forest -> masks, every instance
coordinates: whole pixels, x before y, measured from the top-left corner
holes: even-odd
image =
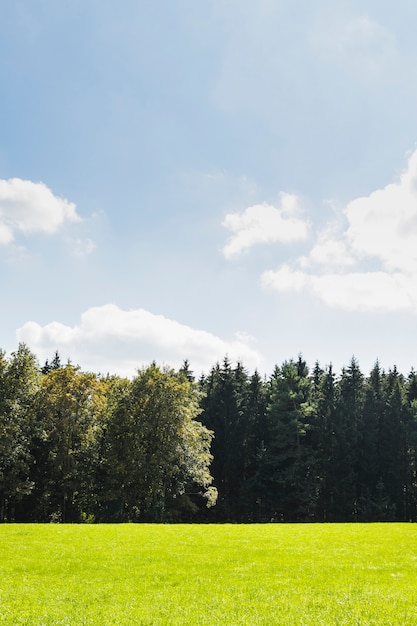
[[[0,522],[238,522],[286,522],[417,521],[417,374],[412,370],[406,377],[394,367],[385,372],[377,362],[365,377],[354,357],[340,373],[316,363],[311,370],[301,355],[277,365],[269,376],[248,372],[243,363],[232,364],[227,357],[196,379],[187,361],[177,370],[152,364],[139,370],[132,379],[83,371],[80,366],[62,362],[58,352],[41,367],[35,355],[23,343],[9,356],[0,351]]]

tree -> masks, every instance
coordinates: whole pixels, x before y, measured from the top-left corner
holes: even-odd
[[[379,452],[378,457],[378,474],[380,478],[381,488],[387,499],[387,519],[401,521],[406,519],[406,507],[405,488],[407,481],[407,459],[405,426],[408,416],[405,387],[403,378],[395,367],[386,374],[384,381],[384,390],[385,404],[384,409],[380,417],[377,443]]]
[[[406,482],[406,503],[405,520],[417,521],[417,374],[413,369],[408,376],[406,387],[407,417],[405,424],[405,442],[407,459],[406,462],[407,471]]]
[[[378,474],[378,436],[380,420],[385,410],[384,385],[385,374],[381,370],[377,361],[365,383],[363,411],[358,421],[357,427],[358,447],[357,451],[356,480],[358,521],[370,521],[385,520],[387,512],[387,501],[384,495],[384,489]]]
[[[315,510],[317,519],[324,522],[331,521],[333,515],[335,482],[334,477],[334,466],[337,455],[336,425],[337,421],[336,410],[336,378],[331,364],[323,371],[316,362],[312,379],[312,404],[315,410],[313,415],[315,443],[313,445],[317,460],[316,471],[318,486],[318,492]]]
[[[316,473],[314,452],[309,441],[310,421],[313,413],[310,401],[310,384],[307,365],[300,356],[298,361],[286,361],[280,368],[276,368],[271,380],[271,394],[267,413],[271,432],[266,461],[270,469],[271,502],[273,518],[282,521],[304,521],[313,515],[317,485],[315,479]]]
[[[336,405],[334,427],[334,441],[330,471],[332,480],[332,507],[329,512],[332,521],[353,521],[357,516],[357,496],[358,432],[358,425],[362,419],[364,398],[364,379],[356,360],[353,356],[348,367],[343,369],[341,377],[337,387]]]
[[[247,406],[249,397],[249,386],[247,373],[243,365],[238,362],[234,369],[226,356],[221,367],[218,363],[212,369],[209,375],[203,382],[202,417],[203,423],[215,434],[212,447],[214,459],[212,465],[212,471],[214,482],[219,494],[218,503],[214,515],[217,521],[237,521],[245,516],[242,494],[243,483],[247,464],[247,440],[249,423]]]
[[[16,506],[32,492],[34,485],[29,476],[33,458],[31,454],[31,441],[34,429],[33,412],[33,405],[39,383],[39,375],[36,359],[25,344],[20,344],[17,351],[7,360],[4,353],[0,351],[0,521],[11,520],[15,518]]]
[[[103,463],[107,487],[107,510],[115,519],[164,521],[172,517],[174,510],[185,506],[193,509],[192,499],[198,495],[206,500],[208,505],[215,504],[216,492],[211,486],[212,478],[208,469],[211,461],[210,446],[212,433],[195,419],[200,413],[199,403],[200,395],[196,385],[183,373],[176,373],[170,369],[161,369],[154,363],[147,368],[141,370],[132,382],[124,385],[116,391],[114,407],[108,419],[105,435],[105,456]]]
[[[33,476],[36,487],[34,494],[36,501],[35,509],[39,518],[60,521],[79,521],[82,506],[86,505],[85,489],[92,483],[89,474],[92,470],[91,452],[97,448],[97,440],[101,431],[105,406],[105,386],[95,374],[82,372],[78,367],[69,364],[63,367],[53,368],[43,376],[36,406],[37,422],[37,436],[34,442],[34,454],[37,460]]]
[[[54,357],[50,363],[48,359],[47,358],[44,365],[41,370],[42,375],[43,374],[47,374],[51,371],[59,368],[62,367],[61,360],[60,356],[58,351],[55,351]]]
[[[242,446],[243,464],[243,471],[240,481],[240,491],[239,500],[241,504],[241,521],[261,522],[270,519],[266,487],[267,483],[267,468],[265,463],[268,443],[268,429],[267,416],[268,392],[266,384],[257,371],[255,371],[248,382],[244,421],[245,432]]]

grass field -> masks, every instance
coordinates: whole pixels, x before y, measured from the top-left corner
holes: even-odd
[[[133,525],[4,525],[0,527],[0,624],[21,625],[125,625],[129,624],[236,625],[280,624],[285,625],[417,625],[417,525],[408,524],[258,525]]]

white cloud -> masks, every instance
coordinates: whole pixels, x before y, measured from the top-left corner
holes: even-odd
[[[1,220],[0,222],[0,245],[6,245],[12,242],[13,240],[13,233],[11,229],[5,224],[1,223]],[[1,213],[0,215],[0,220],[1,218]]]
[[[387,185],[384,189],[375,191],[367,197],[358,198],[347,205],[345,213],[349,225],[346,234],[347,241],[358,258],[371,257],[378,258],[388,271],[397,270],[407,273],[417,273],[417,150],[410,158],[407,169],[401,177],[399,183]]]
[[[258,204],[249,207],[242,213],[235,213],[227,214],[222,225],[233,233],[223,250],[224,256],[228,259],[239,254],[260,243],[281,242],[285,243],[305,239],[307,235],[308,227],[307,223],[296,216],[299,210],[297,197],[291,194],[281,193],[281,203],[279,209],[267,203]]]
[[[348,203],[343,212],[343,217],[347,223],[345,230],[338,235],[333,224],[318,235],[317,241],[308,255],[298,259],[298,266],[310,273],[284,265],[276,271],[270,270],[262,274],[262,283],[265,287],[281,292],[291,291],[299,292],[306,291],[322,300],[326,305],[352,311],[399,311],[412,310],[417,312],[417,151],[411,155],[406,169],[397,183],[393,183],[364,197],[358,198]],[[347,272],[347,267],[356,266],[354,270]],[[369,263],[377,266],[369,271]]]
[[[404,281],[404,277],[400,274],[391,275],[385,272],[355,272],[343,274],[330,274],[316,275],[292,269],[286,265],[275,271],[266,271],[261,278],[263,286],[279,292],[298,292],[306,291],[322,300],[327,306],[348,311],[403,311],[413,309],[417,310],[417,279]]]
[[[77,213],[75,205],[64,198],[56,197],[45,184],[17,178],[6,180],[0,178],[0,244],[6,245],[13,241],[17,231],[27,235],[37,232],[49,234],[55,233],[66,221],[75,222],[81,219]]]
[[[308,285],[309,275],[301,271],[294,270],[286,264],[276,271],[268,270],[262,274],[261,280],[264,287],[271,288],[279,292],[291,291],[300,292],[304,290]]]
[[[153,314],[143,309],[125,311],[114,305],[110,304],[91,308],[82,314],[79,325],[71,327],[55,321],[42,327],[32,320],[17,330],[17,339],[26,343],[38,356],[41,362],[50,357],[57,348],[63,359],[71,358],[72,362],[77,362],[85,369],[131,376],[138,367],[149,364],[153,360],[178,368],[187,358],[195,372],[207,371],[227,354],[233,360],[241,359],[248,367],[257,367],[260,363],[260,356],[247,339],[240,334],[231,340],[224,340],[208,332],[195,329],[160,315]]]
[[[331,226],[324,231],[318,234],[317,242],[313,247],[308,257],[303,257],[298,260],[302,267],[307,267],[312,264],[328,268],[333,271],[337,268],[342,268],[354,265],[355,259],[350,252],[346,242],[337,238],[337,234],[334,232],[334,228]]]

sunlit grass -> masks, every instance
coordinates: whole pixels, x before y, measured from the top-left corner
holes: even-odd
[[[417,625],[417,526],[412,524],[256,525],[133,525],[5,525],[0,527],[0,623],[14,625],[90,624],[95,625],[156,624],[213,625],[217,624],[347,625]]]

